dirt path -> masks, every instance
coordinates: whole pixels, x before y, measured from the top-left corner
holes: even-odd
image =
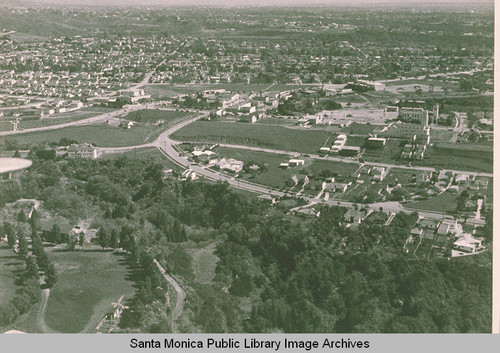
[[[176,325],[176,320],[180,315],[182,313],[184,302],[186,295],[185,291],[183,290],[173,277],[168,274],[160,263],[154,258],[154,262],[163,276],[174,288],[177,294],[176,299],[176,304],[174,309],[172,313],[172,324],[171,322],[172,332],[174,333],[178,332]]]
[[[38,315],[38,324],[41,330],[41,332],[46,333],[55,333],[57,332],[46,325],[45,320],[45,315],[48,301],[50,293],[50,289],[46,289],[42,290],[42,299]]]

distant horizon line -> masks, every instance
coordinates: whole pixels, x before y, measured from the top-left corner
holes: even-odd
[[[310,2],[303,0],[276,0],[272,1],[266,0],[231,0],[227,1],[221,0],[207,1],[195,0],[186,0],[178,2],[171,0],[142,0],[138,4],[136,0],[6,0],[2,7],[9,6],[31,6],[36,7],[40,6],[79,7],[91,7],[102,8],[106,7],[125,8],[143,8],[147,7],[154,8],[170,7],[185,8],[199,7],[204,8],[210,7],[215,8],[245,7],[248,8],[271,7],[374,7],[392,6],[397,7],[417,6],[418,7],[434,7],[438,6],[455,7],[471,7],[477,5],[495,5],[495,0],[440,0],[436,1],[430,0],[407,0],[403,1],[393,0],[360,0],[355,2],[347,0],[314,0]]]

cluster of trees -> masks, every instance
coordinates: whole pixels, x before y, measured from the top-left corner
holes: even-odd
[[[9,244],[25,262],[25,267],[16,280],[16,284],[20,286],[15,295],[8,303],[0,307],[0,326],[6,326],[12,323],[21,315],[27,312],[35,304],[40,301],[40,272],[44,272],[45,282],[44,286],[50,288],[57,282],[57,275],[54,264],[51,262],[44,249],[43,243],[37,233],[37,213],[33,210],[30,224],[32,228],[31,241],[31,253],[29,250],[25,235],[23,230],[16,230],[14,226],[9,222],[5,222],[1,228],[2,233],[6,234]]]
[[[156,333],[163,332],[171,332],[168,316],[171,311],[171,306],[167,299],[166,295],[168,288],[166,281],[159,272],[152,255],[149,252],[141,251],[133,255],[133,261],[138,263],[140,270],[141,280],[138,281],[138,291],[127,309],[124,310],[120,323],[120,327],[124,329],[140,329],[144,332]]]
[[[39,231],[40,227],[39,222],[39,215],[36,209],[33,209],[29,222],[31,227],[31,254],[26,251],[19,251],[20,256],[24,257],[26,261],[26,271],[29,278],[40,279],[40,272],[44,273],[44,286],[47,288],[51,288],[57,282],[58,278],[55,266],[50,259],[45,250]],[[24,244],[25,240],[22,241]]]
[[[70,160],[58,163],[37,159],[29,173],[22,177],[16,191],[19,196],[42,200],[46,209],[76,222],[85,211],[93,215],[99,245],[104,248],[120,247],[126,250],[137,271],[138,291],[122,318],[123,329],[168,332],[171,306],[165,295],[168,287],[152,259],[157,260],[186,284],[189,292],[189,301],[185,303],[192,329],[206,332],[486,332],[490,329],[491,291],[491,267],[478,265],[475,261],[451,260],[413,260],[403,254],[402,247],[418,218],[418,214],[397,214],[389,226],[383,226],[385,216],[369,217],[356,227],[346,228],[344,218],[347,209],[340,207],[322,207],[319,217],[287,216],[287,210],[229,189],[227,184],[198,181],[184,182],[162,178],[162,167],[149,160],[133,160],[122,157],[115,160]],[[216,243],[217,265],[212,283],[198,283],[193,273],[191,257],[185,248],[198,244]],[[37,266],[47,268],[35,234],[33,257],[28,257],[30,272],[33,276]],[[60,239],[58,228],[53,228],[46,236]],[[52,179],[55,169],[60,178]],[[37,227],[36,214],[31,223]]]
[[[491,269],[460,261],[433,260],[413,261],[401,254],[400,250],[418,216],[399,213],[388,228],[375,219],[367,220],[354,230],[346,229],[341,225],[344,212],[343,208],[324,208],[319,217],[306,227],[299,224],[284,222],[281,215],[266,220],[253,229],[233,228],[231,235],[218,248],[217,285],[229,288],[229,294],[234,298],[243,295],[252,299],[252,310],[249,318],[241,323],[245,331],[254,332],[485,332],[490,331],[491,289]],[[473,305],[469,306],[462,303],[466,296],[474,293]],[[479,277],[468,282],[462,273],[477,273]],[[223,330],[237,330],[239,325],[227,326]],[[215,315],[221,315],[226,309],[220,307]]]
[[[25,313],[35,304],[41,300],[40,291],[40,287],[39,283],[36,279],[32,278],[23,280],[22,286],[17,291],[15,297],[6,304],[0,307],[0,327],[4,327],[12,323],[21,315]]]

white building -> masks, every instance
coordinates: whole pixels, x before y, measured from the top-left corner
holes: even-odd
[[[226,159],[227,158],[222,158],[222,159],[215,163],[221,170],[225,170],[237,173],[241,172],[243,170],[244,162],[232,158]]]
[[[290,159],[288,163],[291,166],[300,166],[304,165],[305,161],[300,159]]]

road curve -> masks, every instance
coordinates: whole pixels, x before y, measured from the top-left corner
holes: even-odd
[[[267,194],[275,197],[290,196],[297,196],[292,193],[285,192],[265,186],[242,180],[190,163],[186,157],[181,156],[174,146],[182,141],[172,140],[169,136],[183,127],[201,118],[207,116],[208,112],[203,112],[205,113],[198,116],[181,122],[171,127],[161,134],[155,142],[142,146],[149,147],[155,146],[169,159],[180,166],[191,169],[208,180],[226,182],[232,187],[260,194]],[[400,212],[411,213],[417,210],[407,209],[398,202],[380,202],[371,204],[365,204],[361,205],[373,210],[382,210],[386,212]],[[332,206],[352,207],[355,203],[347,201],[318,199],[313,196],[300,196],[309,202],[320,203]],[[293,152],[237,145],[221,144],[222,146],[267,152],[280,154],[297,155]],[[392,167],[413,170],[435,170],[434,168],[426,167],[412,167],[380,163],[370,162],[365,164],[376,166]],[[318,159],[354,163],[361,163],[353,159],[347,159],[336,157],[323,157],[314,154],[309,156],[313,158]],[[441,219],[445,217],[444,213],[435,212],[419,211],[419,214],[428,218]],[[107,152],[126,150],[127,146],[118,148],[108,148]],[[473,174],[490,176],[486,173],[472,173]],[[138,146],[130,146],[130,149],[138,148]]]

